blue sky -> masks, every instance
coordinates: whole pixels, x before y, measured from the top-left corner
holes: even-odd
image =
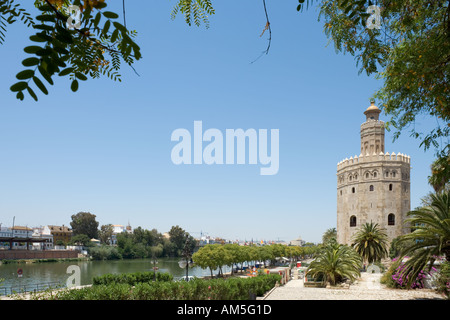
[[[382,83],[358,72],[354,58],[348,55],[337,54],[322,31],[323,23],[317,21],[318,11],[313,8],[300,14],[296,10],[297,1],[266,1],[272,29],[272,41],[269,53],[252,63],[267,48],[267,35],[259,36],[266,25],[262,1],[215,1],[216,14],[210,17],[210,29],[186,26],[181,15],[172,21],[169,15],[176,1],[135,1],[126,2],[127,27],[138,30],[137,40],[144,58],[135,64],[139,77],[125,64],[121,70],[122,82],[115,82],[106,78],[81,83],[78,93],[71,93],[69,79],[57,79],[48,96],[40,95],[38,103],[28,97],[20,102],[9,90],[22,66],[21,61],[28,55],[22,51],[28,43],[29,30],[19,23],[9,26],[5,43],[0,48],[1,69],[0,88],[0,224],[10,226],[14,216],[16,225],[70,224],[71,216],[82,210],[95,214],[100,224],[125,224],[166,232],[175,224],[197,236],[201,232],[230,239],[290,240],[301,236],[305,241],[320,242],[324,231],[336,226],[336,166],[339,161],[359,153],[360,143],[359,128],[372,95]],[[203,129],[280,129],[279,173],[272,176],[259,175],[260,165],[173,165],[170,156],[175,143],[170,140],[173,129],[185,128],[192,132],[194,120],[202,120]],[[434,151],[424,152],[419,143],[406,132],[393,144],[392,133],[386,132],[386,151],[411,155],[411,207],[419,206],[421,197],[432,190],[426,182]],[[433,124],[424,119],[417,119],[416,128],[427,128]],[[109,7],[121,13],[118,0]]]

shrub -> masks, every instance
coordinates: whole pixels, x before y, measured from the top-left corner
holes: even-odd
[[[405,275],[405,264],[399,260],[393,259],[394,262],[388,270],[381,279],[381,283],[385,284],[387,287],[404,289],[408,288],[407,284],[409,275]],[[416,278],[411,284],[411,289],[419,289],[424,288],[424,282],[425,278],[430,274],[422,269],[418,274]],[[437,270],[434,267],[432,270],[433,271]]]
[[[437,290],[440,294],[441,293],[445,294],[448,299],[450,299],[450,262],[446,261],[441,264],[440,268],[439,273],[436,280]]]
[[[108,246],[102,246],[98,247],[93,247],[89,249],[89,253],[91,256],[93,260],[113,260],[122,259],[122,255],[119,252],[117,248]]]
[[[122,274],[106,274],[99,276],[93,278],[93,285],[108,285],[116,283],[132,285],[133,286],[139,283],[145,283],[154,281],[155,277],[155,273],[152,271],[147,272],[141,272]],[[156,281],[166,282],[174,280],[172,274],[156,272]]]
[[[189,282],[177,281],[136,282],[134,286],[126,282],[120,283],[108,282],[113,279],[114,275],[102,276],[103,281],[110,284],[100,284],[100,279],[97,279],[98,284],[81,289],[63,290],[50,297],[47,296],[46,299],[68,300],[249,300],[251,293],[260,296],[272,288],[282,277],[278,275],[261,275],[256,277],[250,278],[208,279],[195,279]],[[126,276],[120,280],[125,281]],[[134,275],[134,279],[139,278]]]

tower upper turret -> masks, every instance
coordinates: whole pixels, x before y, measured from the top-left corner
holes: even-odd
[[[361,154],[364,155],[380,154],[380,152],[384,152],[384,133],[385,129],[383,121],[379,120],[379,115],[381,111],[372,101],[370,106],[369,106],[364,113],[366,116],[366,121],[361,126]]]
[[[368,107],[364,113],[366,116],[366,121],[373,120],[379,120],[379,115],[381,112],[381,110],[376,106],[375,105],[373,99],[371,102],[371,106]]]

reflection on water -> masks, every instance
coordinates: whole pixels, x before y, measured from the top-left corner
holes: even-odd
[[[132,260],[85,261],[59,262],[55,262],[20,264],[13,263],[0,265],[0,279],[5,279],[0,284],[0,295],[6,287],[24,286],[31,287],[39,284],[52,283],[60,283],[64,286],[70,274],[66,273],[68,266],[73,265],[79,265],[81,273],[81,285],[91,284],[93,277],[109,273],[127,273],[153,271],[153,261],[150,259],[134,259]],[[172,274],[175,278],[185,276],[186,269],[181,269],[178,264],[179,258],[160,258],[158,261],[158,272],[166,272]],[[210,276],[210,269],[203,270],[198,267],[189,268],[189,275],[199,277],[206,276]],[[23,272],[22,277],[18,277],[17,270],[22,268]],[[224,267],[223,272],[229,272],[230,268]],[[213,274],[217,274],[217,269]]]

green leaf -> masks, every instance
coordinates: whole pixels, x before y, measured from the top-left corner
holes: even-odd
[[[16,97],[17,99],[24,100],[24,95],[22,91],[18,91],[20,92],[17,92]]]
[[[19,72],[16,76],[16,78],[19,80],[25,80],[30,78],[34,76],[34,70],[29,69]]]
[[[41,25],[34,25],[33,28],[41,30],[52,31],[54,30],[54,27],[52,26],[47,25],[43,24],[39,24]]]
[[[34,66],[39,64],[40,62],[40,60],[38,58],[34,57],[29,57],[31,58],[24,59],[22,62],[22,64],[26,67]]]
[[[24,50],[25,52],[30,54],[34,54],[39,50],[43,49],[42,47],[36,46],[27,46],[29,47],[25,47]]]
[[[32,41],[41,42],[48,41],[46,42],[50,42],[54,39],[53,38],[44,32],[39,32],[41,33],[36,33],[36,35],[35,36],[31,36],[30,38]],[[35,38],[36,37],[40,39],[40,41]]]
[[[34,53],[37,55],[40,56],[48,56],[52,54],[53,50],[47,47],[47,48],[44,49],[42,48]]]
[[[109,20],[107,20],[104,25],[102,32],[102,34],[106,35],[109,29],[111,24]]]
[[[118,14],[115,13],[110,11],[107,11],[103,12],[103,14],[106,18],[113,19],[117,19],[119,17]]]
[[[78,77],[78,79],[83,81],[87,80],[87,78],[84,74],[80,72],[76,72],[75,75],[77,79]]]
[[[63,70],[59,73],[59,76],[65,76],[73,72],[74,70],[74,68],[72,67],[68,67],[70,68],[67,68]]]
[[[40,21],[44,21],[55,22],[56,20],[55,16],[51,15],[39,15],[35,17],[37,18],[36,19]]]
[[[45,42],[48,41],[42,38],[37,36],[38,35],[33,35],[29,37],[31,41],[36,42]]]
[[[48,73],[42,66],[43,65],[39,65],[38,67],[38,71],[39,70],[41,74],[47,82],[51,85],[53,85],[54,84],[52,79],[50,75]]]
[[[94,21],[93,22],[95,27],[97,27],[100,21],[101,17],[101,13],[99,12],[98,12],[95,17]]]
[[[96,6],[97,9],[102,9],[106,7],[108,5],[104,2],[98,2]]]
[[[72,81],[71,86],[71,90],[74,92],[76,92],[78,89],[79,84],[77,80],[76,79]]]
[[[111,42],[115,42],[117,40],[118,36],[118,29],[115,29],[113,33],[112,34],[111,38]]]
[[[25,90],[28,86],[27,82],[23,81],[16,83],[10,87],[10,90],[14,92]]]
[[[113,25],[117,28],[115,29],[119,29],[122,33],[126,34],[127,33],[127,29],[121,24],[117,22],[113,22]]]
[[[34,82],[39,89],[46,95],[48,94],[48,91],[45,86],[40,79],[34,76],[33,79]]]
[[[46,5],[43,5],[37,8],[41,11],[45,11],[43,12],[48,11],[52,11],[52,9],[49,5],[45,4]]]
[[[32,89],[28,86],[26,87],[28,88],[26,88],[28,92],[32,97],[35,101],[38,101],[38,99],[36,95]]]

